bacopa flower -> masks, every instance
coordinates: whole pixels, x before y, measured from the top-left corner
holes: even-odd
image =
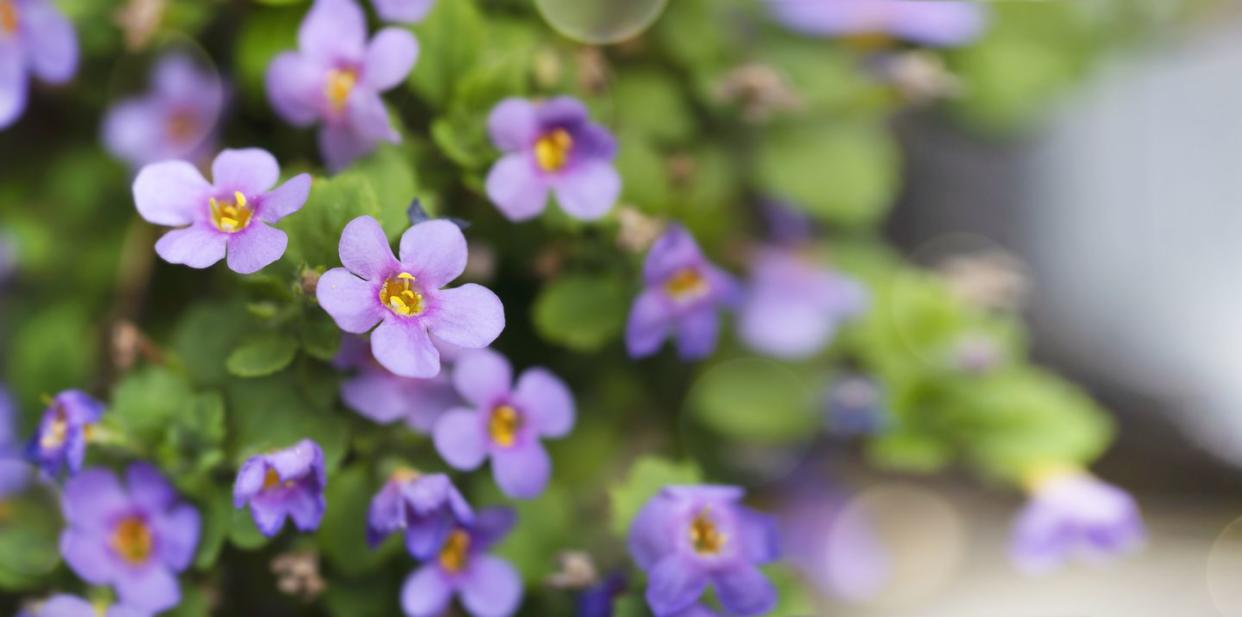
[[[431,558],[443,546],[454,529],[474,522],[474,512],[446,475],[442,474],[423,475],[411,469],[398,469],[371,501],[366,528],[368,541],[373,547],[391,533],[404,531],[407,550],[414,557],[421,560]]]
[[[504,328],[503,305],[493,292],[477,284],[468,284],[450,289],[441,288],[461,275],[467,262],[467,245],[460,228],[447,220],[431,220],[412,226],[400,237],[400,260],[394,257],[383,229],[373,217],[365,216],[352,220],[342,232],[339,251],[344,268],[329,269],[321,278],[316,289],[319,303],[344,332],[357,333],[371,331],[371,350],[376,360],[387,370],[404,377],[430,378],[440,373],[440,355],[431,337],[452,345],[473,349],[482,348],[493,342]]]
[[[376,361],[367,342],[359,337],[345,337],[334,364],[344,370],[355,369],[355,375],[344,380],[341,385],[341,396],[346,405],[363,416],[378,423],[385,424],[401,421],[420,433],[429,434],[440,416],[446,411],[460,405],[461,401],[447,375],[443,373],[431,378],[409,378],[394,374]]]
[[[30,468],[23,458],[16,425],[16,416],[17,410],[6,388],[0,383],[0,501],[23,489],[29,480]]]
[[[712,584],[719,600],[729,614],[745,617],[765,613],[773,608],[777,599],[775,589],[757,566],[775,561],[780,553],[774,520],[740,504],[744,493],[740,488],[725,486],[679,486],[664,488],[643,507],[631,526],[628,543],[631,556],[648,575],[647,601],[656,617],[671,617],[693,609],[708,586]]]
[[[756,351],[785,359],[802,359],[818,353],[830,342],[841,322],[860,313],[866,307],[866,294],[858,283],[827,268],[818,266],[792,250],[767,248],[758,252],[752,261],[750,282],[738,312],[738,327],[741,340]]]
[[[499,507],[478,511],[473,524],[453,527],[435,555],[405,580],[401,593],[401,604],[405,614],[411,617],[435,617],[445,613],[454,595],[459,597],[467,612],[474,617],[508,617],[516,612],[522,597],[522,584],[519,575],[507,561],[488,554],[489,549],[504,537],[513,524],[513,512]]]
[[[323,452],[313,440],[305,439],[292,447],[267,454],[253,456],[243,464],[237,476],[233,489],[234,507],[239,509],[248,505],[257,528],[268,537],[274,537],[283,526],[287,517],[292,519],[296,528],[304,532],[316,530],[322,519],[326,505],[324,494],[326,483]]]
[[[153,70],[150,90],[143,95],[122,101],[109,109],[103,123],[103,141],[109,152],[136,167],[163,160],[176,159],[196,161],[206,154],[225,101],[225,91],[220,79],[211,69],[199,67],[187,55],[175,54],[161,58]]]
[[[1125,491],[1104,482],[1082,470],[1055,470],[1032,479],[1030,499],[1016,519],[1013,532],[1011,554],[1018,567],[1031,573],[1051,570],[1074,557],[1097,560],[1136,549],[1145,541],[1145,529],[1135,501]]]
[[[84,580],[93,585],[113,585],[122,604],[149,612],[161,612],[179,604],[180,594],[176,574],[188,567],[194,555],[200,532],[200,518],[195,508],[179,500],[172,486],[155,468],[143,463],[134,463],[126,472],[126,491],[111,471],[96,469],[85,470],[67,482],[62,495],[62,506],[67,526],[60,538],[61,552],[69,566]]]
[[[69,80],[76,70],[78,55],[77,37],[72,25],[54,6],[50,0],[0,0],[0,130],[13,124],[24,110],[27,102],[30,74],[47,83],[58,84]]]
[[[850,495],[829,486],[829,481],[820,474],[801,472],[791,477],[776,511],[779,522],[784,560],[796,569],[806,581],[814,585],[824,596],[858,602],[874,598],[893,580],[891,559],[877,536],[867,515],[856,509],[847,508]]]
[[[690,233],[679,225],[673,223],[653,245],[647,256],[644,268],[644,289],[635,300],[628,319],[626,341],[629,354],[636,358],[653,355],[670,334],[675,337],[681,357],[688,360],[706,357],[715,349],[719,328],[718,308],[736,303],[738,288],[732,277],[705,259]]]
[[[371,0],[380,18],[386,21],[401,23],[417,23],[423,20],[434,4],[435,0]]]
[[[489,197],[507,218],[516,222],[532,218],[543,212],[551,190],[564,211],[579,219],[592,220],[603,216],[613,207],[620,193],[621,179],[612,163],[616,150],[615,138],[605,128],[590,121],[585,105],[572,98],[560,97],[539,103],[513,98],[501,101],[492,111],[488,120],[488,128],[493,144],[505,153],[488,173],[485,188]]]
[[[862,36],[887,36],[931,46],[954,46],[967,43],[977,37],[985,27],[987,19],[985,9],[977,3],[952,0],[766,0],[770,11],[776,20],[791,30],[812,36],[835,37]]]
[[[18,617],[148,617],[149,612],[120,604],[98,605],[77,596],[65,594],[56,594],[19,615]]]
[[[268,97],[276,112],[286,121],[296,126],[309,126],[320,121],[319,146],[327,166],[338,171],[355,159],[372,151],[382,141],[397,143],[401,138],[390,121],[380,93],[399,85],[411,71],[418,54],[417,42],[407,30],[389,27],[380,31],[368,43],[365,13],[353,0],[316,0],[298,31],[298,51],[283,53],[275,58],[267,71],[266,82]],[[392,6],[407,4],[393,1]]]
[[[504,357],[492,350],[483,350],[461,357],[453,371],[453,380],[458,393],[475,408],[449,411],[437,422],[434,432],[435,445],[441,456],[452,466],[459,469],[475,469],[490,457],[494,478],[503,492],[513,498],[533,498],[542,493],[550,477],[551,461],[539,438],[560,438],[571,431],[575,420],[574,402],[570,391],[562,381],[546,369],[532,368],[525,371],[513,386],[512,368]]]
[[[44,413],[29,447],[30,456],[48,476],[57,477],[65,467],[72,474],[81,469],[86,453],[89,428],[100,419],[104,411],[104,404],[78,390],[67,390],[55,396]]]

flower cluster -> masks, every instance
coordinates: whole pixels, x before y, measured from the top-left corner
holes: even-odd
[[[300,531],[312,531],[318,528],[326,507],[324,493],[326,481],[323,453],[317,443],[307,439],[291,447],[267,454],[253,456],[244,463],[237,475],[233,490],[234,508],[249,506],[256,527],[266,536],[276,536],[289,517]]]
[[[102,140],[110,153],[136,167],[171,159],[198,161],[210,155],[213,134],[225,103],[225,88],[219,76],[207,68],[198,66],[190,57],[182,54],[173,54],[160,59],[153,69],[150,91],[144,95],[125,100],[110,108],[104,119]]]
[[[90,427],[100,419],[104,411],[104,405],[80,390],[68,390],[57,395],[44,413],[36,433],[30,444],[31,457],[41,468],[46,475],[56,477],[66,468],[72,474],[80,470],[85,458]]]

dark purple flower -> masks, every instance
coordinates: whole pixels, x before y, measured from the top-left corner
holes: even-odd
[[[80,597],[64,594],[57,594],[39,603],[24,613],[20,613],[18,617],[150,617],[151,612],[138,609],[120,604],[113,604],[106,606],[107,610]]]
[[[71,475],[81,469],[86,453],[89,427],[98,421],[104,412],[104,405],[80,390],[66,390],[54,397],[44,413],[29,447],[31,457],[47,476],[57,477],[66,467]]]
[[[714,351],[719,329],[718,308],[735,303],[739,290],[732,277],[706,259],[690,234],[680,225],[672,224],[650,249],[644,267],[644,290],[638,295],[630,312],[626,334],[627,347],[631,357],[640,358],[654,354],[669,335],[675,337],[681,357],[688,360],[706,357]]]
[[[729,613],[743,617],[762,614],[774,608],[777,597],[775,589],[758,567],[778,559],[779,549],[775,523],[771,518],[741,505],[744,491],[736,486],[667,486],[644,506],[631,526],[628,545],[631,555],[640,568],[648,574],[647,601],[656,617],[673,617],[693,608],[710,584],[714,587],[717,598]]]
[[[6,388],[0,384],[0,500],[22,490],[27,484],[32,471],[23,457],[23,449],[19,442],[16,420],[17,409]]]
[[[423,20],[434,4],[435,0],[371,0],[380,18],[386,21],[401,23],[417,23]]]
[[[458,526],[448,534],[436,557],[429,560],[406,579],[401,592],[402,609],[410,617],[437,617],[447,610],[453,595],[458,595],[467,612],[474,617],[508,617],[514,614],[521,603],[523,588],[519,575],[507,561],[488,554],[488,550],[507,534],[514,520],[511,509],[491,508],[480,511],[471,525]]]
[[[475,517],[471,508],[446,475],[442,474],[422,475],[411,469],[401,469],[394,473],[372,500],[368,514],[367,529],[368,542],[374,547],[389,534],[400,531],[405,533],[407,550],[414,557],[421,560],[429,559],[442,547],[455,528],[472,524]]]
[[[540,103],[513,98],[501,101],[492,111],[488,120],[488,128],[493,144],[504,153],[491,169],[486,180],[487,195],[508,219],[518,221],[534,218],[544,210],[550,191],[555,193],[558,202],[563,210],[578,219],[591,220],[600,218],[611,209],[620,194],[621,180],[612,162],[616,152],[616,142],[609,130],[591,121],[584,105],[572,97],[559,97]]]
[[[343,331],[360,334],[371,330],[371,349],[376,360],[389,371],[404,377],[430,378],[440,374],[440,354],[431,337],[452,345],[474,349],[489,346],[504,328],[504,311],[498,296],[478,284],[468,284],[450,289],[441,288],[461,275],[467,262],[467,243],[459,227],[446,220],[431,220],[412,226],[400,237],[400,260],[394,257],[385,232],[374,218],[365,216],[352,220],[342,232],[339,249],[343,268],[334,268],[323,274],[316,289],[319,303]]]
[[[1075,557],[1091,560],[1098,560],[1139,548],[1145,540],[1145,529],[1135,501],[1127,492],[1101,481],[1085,471],[1057,469],[1033,479],[1030,500],[1016,518],[1010,552],[1017,566],[1027,572],[1040,572],[1050,570]]]
[[[807,258],[789,249],[766,248],[756,252],[751,265],[751,280],[738,313],[738,327],[741,340],[756,351],[784,359],[803,359],[820,352],[831,340],[840,322],[861,312],[866,306],[865,290],[858,283],[825,267],[818,266]]]
[[[155,245],[156,252],[166,261],[200,269],[209,267],[227,256],[228,267],[239,274],[254,273],[279,259],[284,254],[288,241],[286,233],[270,225],[302,208],[309,194],[311,179],[309,174],[299,174],[274,189],[279,179],[279,165],[271,154],[261,149],[225,149],[215,159],[212,166],[213,183],[208,183],[192,164],[182,161],[165,161],[144,166],[134,181],[133,191],[137,212],[150,223],[178,228],[165,234]]]
[[[551,471],[551,461],[539,438],[561,438],[571,432],[575,419],[574,399],[567,386],[548,370],[536,367],[524,371],[514,386],[512,369],[504,357],[492,350],[481,350],[461,357],[453,372],[453,380],[458,392],[475,409],[456,409],[443,415],[435,426],[434,439],[438,452],[452,466],[459,469],[475,469],[490,457],[494,477],[501,490],[510,497],[523,499],[537,497],[546,487]]]
[[[27,102],[29,73],[47,83],[58,84],[68,81],[76,71],[78,56],[77,37],[72,25],[55,7],[50,0],[0,0],[0,130],[13,124],[24,110]]]
[[[144,463],[134,463],[126,472],[127,491],[122,488],[114,473],[101,469],[88,469],[67,481],[62,496],[62,506],[67,526],[60,537],[60,550],[69,566],[84,580],[93,585],[113,585],[121,603],[144,611],[161,612],[179,604],[180,594],[176,574],[187,568],[194,555],[200,532],[200,519],[196,508],[179,500],[173,488],[158,470]]]
[[[237,476],[233,492],[235,509],[249,505],[253,519],[258,529],[268,537],[275,536],[283,526],[287,517],[292,518],[295,527],[304,533],[318,528],[326,506],[324,491],[326,483],[323,452],[313,440],[305,439],[294,446],[267,454],[253,456],[244,463]]]
[[[766,0],[772,15],[787,28],[806,35],[829,37],[869,36],[876,35],[887,36],[931,46],[954,46],[968,43],[981,33],[987,22],[986,9],[978,3],[950,0]]]
[[[459,406],[462,402],[445,372],[431,378],[410,378],[397,375],[386,369],[376,361],[367,342],[359,337],[348,336],[343,340],[341,349],[334,363],[339,369],[356,369],[356,374],[341,383],[341,396],[346,405],[365,417],[382,424],[404,421],[406,425],[423,434],[429,434],[440,416],[449,409]]]
[[[304,127],[320,122],[319,147],[328,167],[334,171],[342,169],[355,159],[372,151],[382,140],[398,144],[400,136],[390,121],[380,93],[398,85],[408,76],[417,59],[418,45],[411,33],[401,28],[383,28],[368,42],[365,13],[353,0],[316,0],[298,31],[298,51],[285,52],[275,58],[267,70],[266,83],[269,100],[279,115],[292,125]]]
[[[625,592],[627,585],[626,576],[619,574],[612,574],[578,594],[575,612],[575,617],[612,617],[614,613],[614,606],[617,596]]]
[[[205,156],[225,101],[224,87],[217,75],[209,69],[198,67],[188,56],[177,54],[163,57],[153,69],[150,91],[144,95],[124,100],[108,110],[103,126],[103,141],[109,152],[136,167],[155,162],[172,159],[195,161]]]

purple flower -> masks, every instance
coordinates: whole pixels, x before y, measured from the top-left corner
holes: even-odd
[[[124,100],[108,110],[103,127],[103,141],[109,152],[136,167],[168,159],[199,160],[205,155],[225,101],[224,85],[213,71],[199,67],[187,56],[176,54],[163,57],[153,69],[151,90],[144,95]]]
[[[292,447],[267,454],[253,456],[244,463],[237,476],[233,491],[235,508],[241,508],[249,504],[253,519],[258,529],[268,537],[276,536],[288,516],[300,531],[307,532],[318,528],[326,506],[324,491],[326,483],[323,452],[313,440],[305,439]]]
[[[217,156],[212,165],[213,183],[208,183],[192,164],[182,161],[166,161],[143,166],[132,186],[138,214],[151,223],[179,228],[166,233],[155,245],[156,252],[166,261],[200,269],[209,267],[227,256],[228,267],[239,274],[254,273],[279,259],[284,254],[288,241],[286,233],[269,225],[301,209],[309,194],[311,179],[308,174],[300,174],[270,191],[279,179],[279,167],[274,157],[263,149],[252,148],[238,150],[226,149]]]
[[[161,612],[178,604],[180,596],[176,573],[187,568],[194,555],[200,532],[200,518],[195,508],[180,501],[172,486],[155,468],[143,463],[134,463],[126,471],[126,492],[111,471],[100,469],[85,470],[67,482],[62,495],[62,506],[67,526],[60,537],[60,550],[69,566],[90,585],[113,585],[122,604],[146,611]]]
[[[342,169],[355,159],[372,151],[382,140],[398,144],[400,137],[390,121],[380,93],[399,85],[412,70],[418,55],[418,45],[411,33],[399,28],[383,28],[368,42],[365,13],[353,0],[316,0],[301,25],[298,34],[298,51],[282,53],[273,60],[266,75],[267,93],[273,107],[282,118],[293,125],[303,127],[320,122],[319,145],[327,166],[334,171]]]
[[[410,378],[397,375],[386,369],[376,361],[367,342],[360,337],[345,337],[334,364],[341,369],[356,369],[356,374],[341,383],[341,396],[346,405],[361,415],[378,423],[387,424],[400,420],[421,434],[429,434],[440,416],[446,411],[460,405],[461,401],[445,372],[431,378]]]
[[[826,596],[859,603],[875,597],[892,581],[892,564],[866,515],[857,508],[848,508],[848,495],[826,487],[829,482],[821,474],[804,472],[796,475],[787,483],[789,494],[781,503],[777,514],[782,532],[782,548],[787,560],[804,578]]]
[[[85,457],[89,427],[99,420],[105,410],[103,404],[80,390],[66,390],[56,396],[45,411],[29,448],[30,456],[49,477],[57,477],[66,466],[70,474],[76,473],[82,466]]]
[[[559,97],[540,103],[513,98],[501,101],[492,111],[488,120],[488,128],[493,144],[505,153],[490,171],[486,180],[486,193],[506,217],[514,221],[527,220],[540,214],[546,206],[549,191],[553,191],[562,209],[576,218],[584,220],[599,219],[613,207],[620,193],[621,179],[612,163],[616,150],[615,138],[603,127],[589,121],[588,112],[582,103],[570,97]]]
[[[612,617],[614,613],[614,605],[617,597],[626,591],[627,583],[625,576],[620,574],[612,574],[581,592],[576,600],[575,617]]]
[[[4,386],[0,384],[0,501],[26,487],[30,476],[30,468],[23,458],[16,425],[16,407]]]
[[[467,262],[467,245],[460,228],[447,220],[431,220],[412,226],[400,237],[400,261],[394,256],[383,229],[373,217],[365,216],[352,220],[342,232],[339,251],[343,267],[329,270],[321,277],[317,289],[319,303],[345,332],[363,333],[375,327],[370,337],[373,356],[385,369],[404,377],[430,378],[440,373],[440,354],[431,337],[452,345],[474,349],[489,346],[504,328],[504,308],[494,293],[478,284],[468,284],[447,290],[441,288],[461,275]]]
[[[407,23],[417,23],[423,20],[434,5],[435,0],[371,0],[380,18],[388,22]]]
[[[948,0],[766,0],[773,17],[790,29],[811,36],[836,37],[884,35],[932,46],[953,46],[967,43],[977,37],[986,25],[986,10],[977,3]]]
[[[520,577],[507,561],[487,554],[488,550],[507,534],[513,523],[513,512],[499,507],[479,511],[472,525],[459,525],[450,531],[435,557],[429,560],[405,580],[401,593],[402,608],[408,617],[435,617],[445,613],[454,594],[458,595],[467,612],[476,617],[507,617],[515,613],[521,601],[523,588]]]
[[[105,611],[85,599],[75,596],[64,594],[57,594],[38,604],[31,611],[21,614],[30,617],[148,617],[150,612],[137,609],[120,604],[113,604],[107,607]]]
[[[1073,557],[1096,560],[1137,549],[1145,541],[1144,525],[1135,502],[1129,494],[1080,470],[1055,470],[1033,480],[1031,498],[1015,520],[1011,548],[1012,557],[1020,569],[1031,573],[1051,570]]]
[[[644,506],[631,526],[628,543],[631,556],[648,575],[647,601],[656,617],[671,617],[693,608],[708,586],[712,584],[721,603],[730,614],[745,617],[764,613],[774,608],[777,597],[775,589],[757,566],[774,561],[779,554],[776,526],[772,519],[742,505],[743,490],[736,486],[667,486]]]
[[[394,473],[372,500],[368,514],[367,529],[368,541],[373,547],[391,533],[404,530],[408,552],[417,559],[424,560],[433,557],[444,544],[453,530],[460,526],[473,524],[475,513],[445,474],[422,475],[413,470],[401,469]]]
[[[492,350],[482,350],[465,356],[459,360],[453,373],[453,380],[458,392],[474,409],[457,409],[444,414],[435,426],[434,439],[437,450],[450,466],[460,469],[475,469],[490,457],[494,477],[501,490],[510,497],[523,499],[536,497],[543,491],[550,477],[551,461],[539,438],[557,438],[567,435],[574,425],[575,412],[572,394],[562,381],[546,369],[532,368],[523,372],[514,387],[511,367],[504,357]]]
[[[680,225],[672,224],[650,249],[644,267],[644,290],[638,295],[630,312],[626,334],[627,347],[631,357],[640,358],[654,354],[669,335],[675,336],[681,357],[688,360],[704,358],[714,351],[719,328],[718,308],[735,302],[738,291],[734,279],[706,259],[690,234]]]
[[[0,130],[13,124],[23,112],[27,102],[29,73],[47,83],[59,84],[69,80],[76,70],[78,57],[77,37],[72,24],[59,13],[50,0],[0,0]]]
[[[759,251],[752,261],[750,285],[738,313],[739,334],[742,341],[755,350],[781,359],[803,359],[820,352],[831,340],[840,322],[861,312],[866,304],[865,292],[858,283],[829,269],[818,266],[790,249],[767,248]]]

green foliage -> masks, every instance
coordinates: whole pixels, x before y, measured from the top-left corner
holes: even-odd
[[[58,540],[61,522],[56,506],[46,494],[40,493],[5,502],[3,516],[0,520],[0,590],[18,590],[34,587],[60,563]]]
[[[627,285],[612,277],[580,275],[560,278],[542,290],[533,307],[533,322],[538,332],[547,340],[578,351],[589,352],[597,350],[615,339],[623,329],[630,302],[630,291]]]
[[[820,421],[814,398],[820,389],[785,365],[765,359],[752,358],[725,361],[711,366],[698,377],[688,398],[688,404],[698,420],[709,429],[733,438],[761,443],[777,444],[803,440],[814,430]]]
[[[243,344],[232,352],[227,358],[226,365],[231,374],[241,377],[260,377],[270,375],[284,369],[292,363],[300,342],[287,334],[277,333],[268,333],[255,338]]]
[[[411,75],[411,84],[418,93],[434,104],[444,107],[457,91],[459,79],[469,71],[485,47],[487,32],[484,20],[473,0],[459,0],[454,2],[437,2],[425,20],[413,29],[420,42],[420,59],[418,68]]]
[[[69,302],[50,307],[23,320],[23,327],[14,333],[7,353],[6,380],[12,387],[23,407],[38,407],[42,397],[66,388],[80,387],[95,368],[95,360],[97,356],[96,333],[84,305]]]
[[[702,473],[694,462],[675,462],[656,457],[644,457],[637,460],[632,466],[625,480],[609,489],[611,508],[610,529],[616,534],[621,535],[627,532],[633,519],[645,504],[665,486],[693,484],[700,482],[702,478]]]
[[[359,174],[347,172],[330,179],[315,178],[307,203],[301,212],[282,221],[282,227],[289,235],[289,243],[284,260],[296,266],[324,267],[339,264],[338,245],[341,231],[348,222],[360,216],[371,216],[381,220],[381,210],[376,193],[370,182]]]

